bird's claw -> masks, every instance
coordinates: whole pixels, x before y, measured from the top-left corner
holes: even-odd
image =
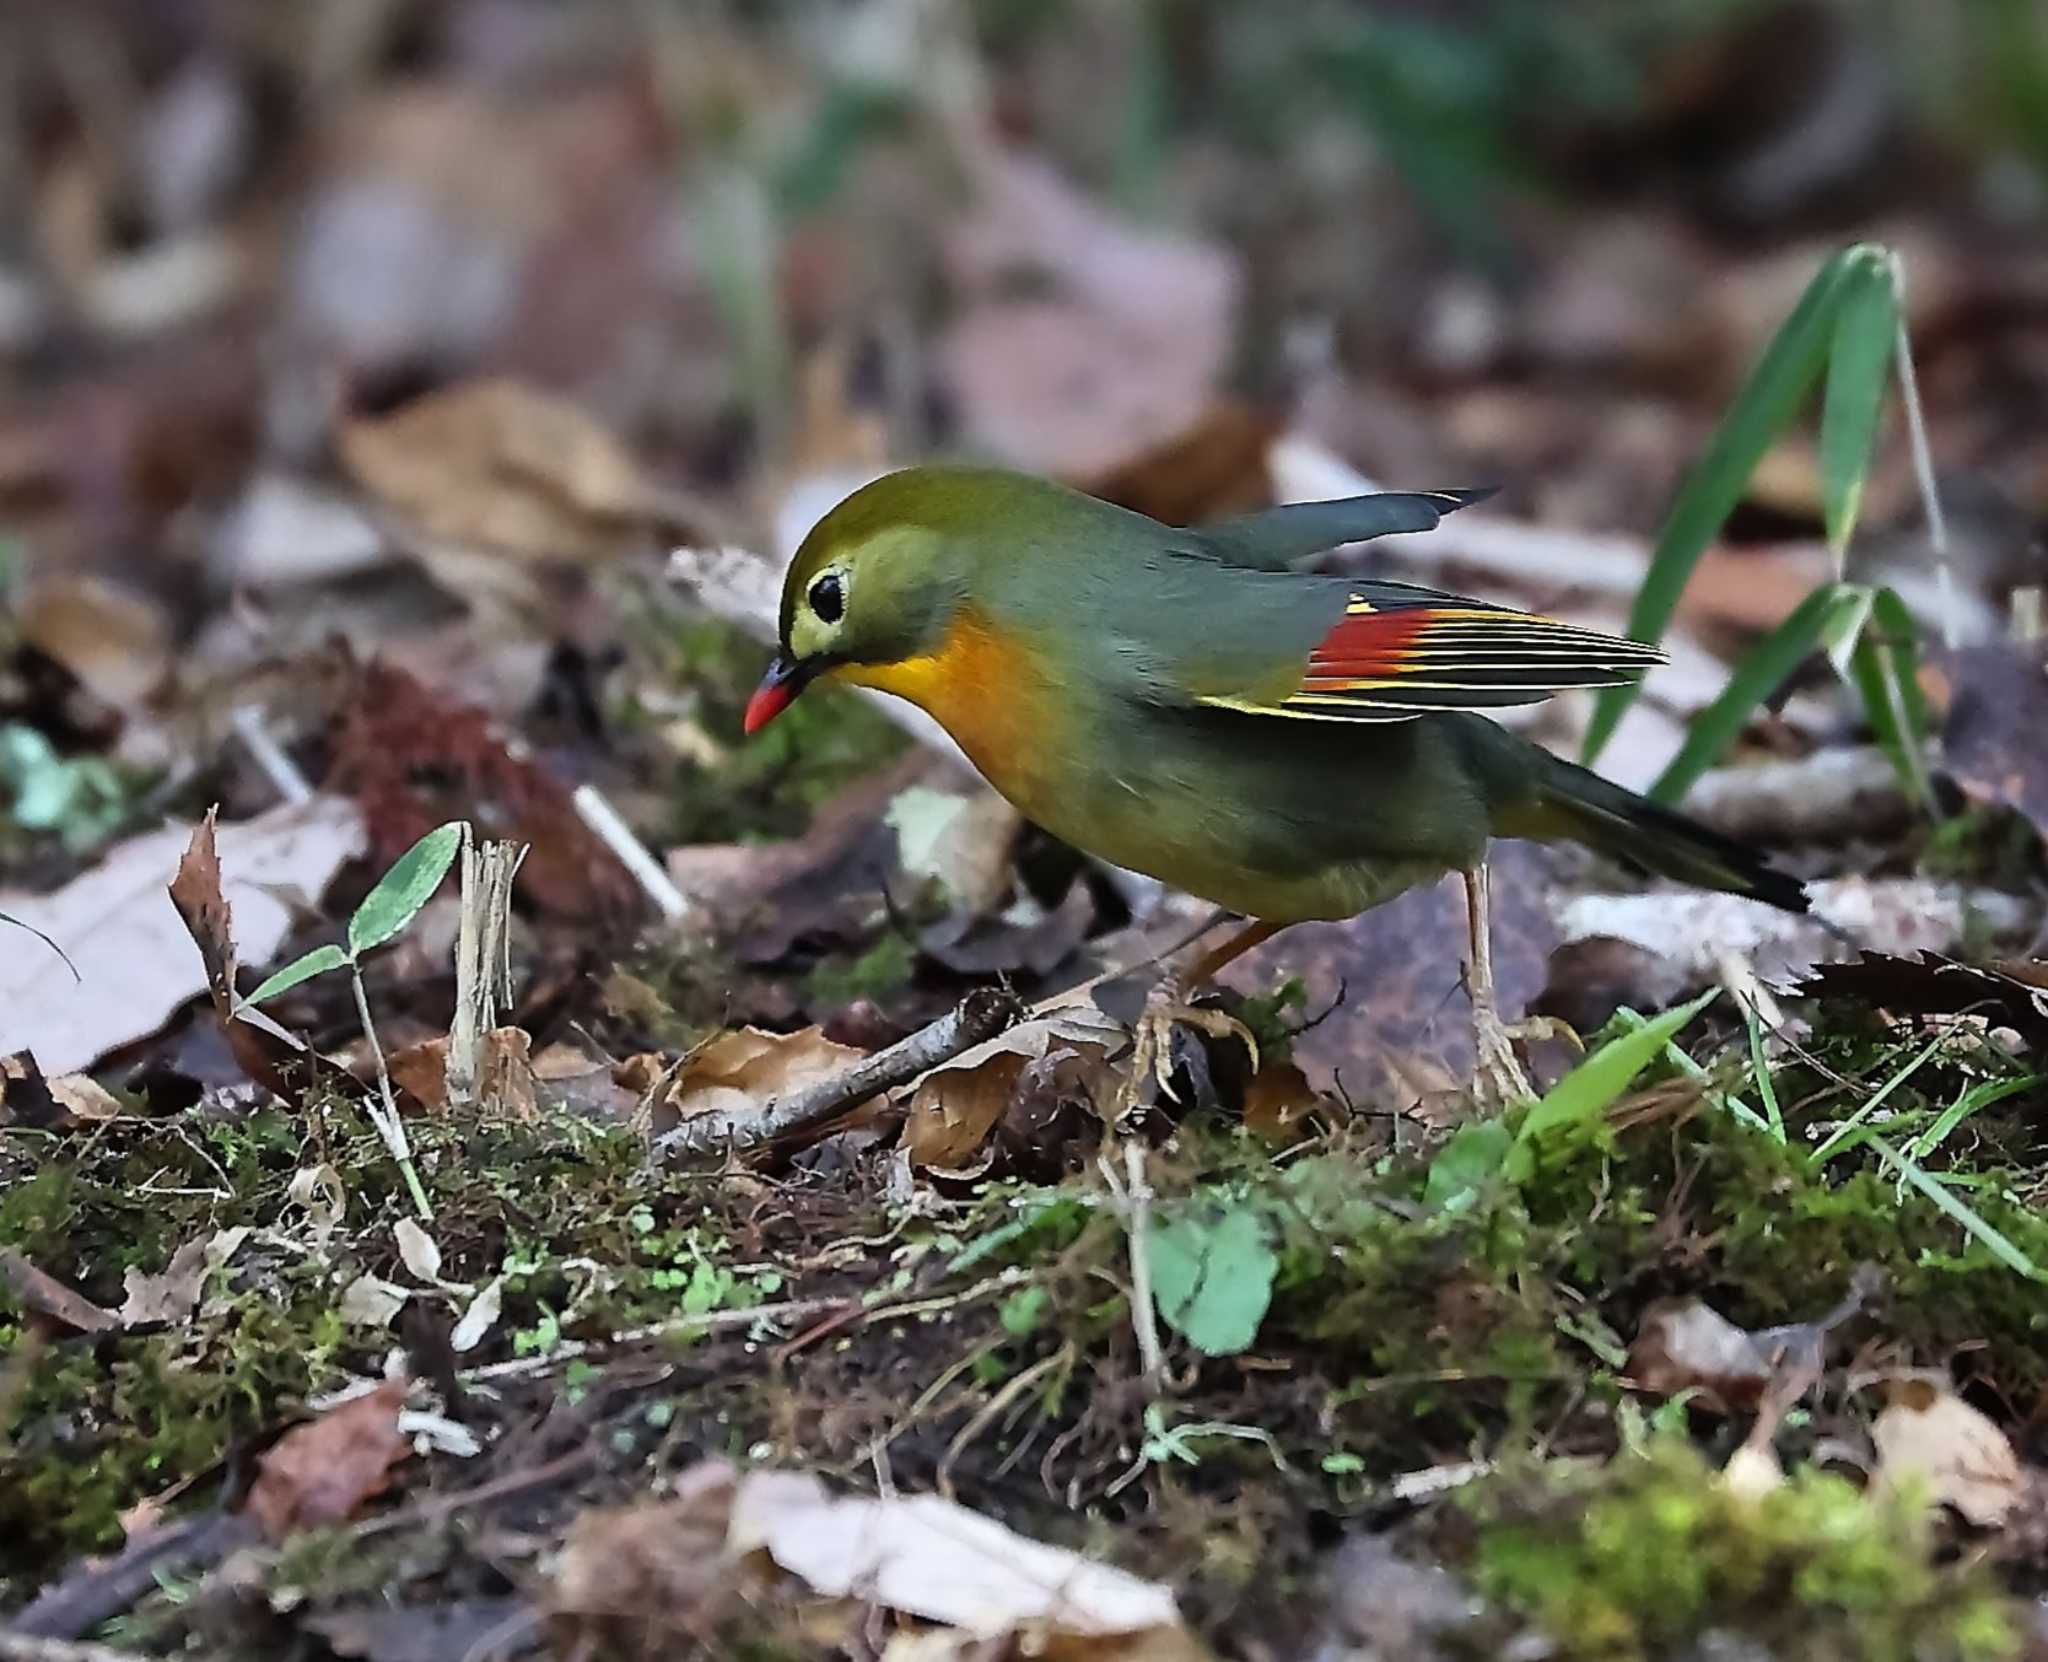
[[[1536,1095],[1514,1049],[1516,1041],[1561,1040],[1583,1056],[1585,1049],[1584,1041],[1568,1023],[1550,1016],[1531,1016],[1513,1024],[1502,1023],[1496,1013],[1482,1008],[1474,1014],[1475,1057],[1474,1080],[1476,1095],[1496,1108],[1531,1099]]]
[[[1502,1023],[1494,1012],[1483,1008],[1474,1012],[1474,1036],[1475,1046],[1474,1081],[1475,1095],[1498,1109],[1532,1099],[1535,1093],[1515,1053],[1513,1041],[1518,1031]]]
[[[1217,1039],[1235,1039],[1245,1047],[1255,1072],[1259,1063],[1259,1045],[1248,1026],[1221,1010],[1189,1003],[1183,989],[1171,977],[1154,988],[1133,1025],[1134,1045],[1116,1118],[1120,1121],[1141,1104],[1148,1081],[1164,1097],[1178,1101],[1172,1085],[1173,1063],[1172,1029],[1177,1025],[1189,1026]]]

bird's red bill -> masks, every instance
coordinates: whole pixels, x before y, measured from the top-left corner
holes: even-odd
[[[763,682],[750,697],[743,716],[743,734],[752,735],[780,715],[793,701],[799,689],[798,684],[791,680],[771,681]]]

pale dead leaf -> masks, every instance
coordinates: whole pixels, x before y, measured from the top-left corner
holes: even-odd
[[[392,1468],[412,1451],[397,1424],[410,1383],[401,1378],[385,1381],[371,1391],[332,1408],[312,1422],[293,1428],[258,1458],[258,1473],[243,1508],[276,1542],[300,1530],[343,1523],[389,1485]]]
[[[197,1306],[208,1273],[226,1263],[251,1232],[245,1226],[189,1241],[177,1250],[163,1273],[149,1274],[131,1268],[124,1273],[126,1297],[118,1318],[128,1326],[159,1322],[180,1322],[189,1317]]]
[[[338,439],[341,458],[357,482],[427,536],[535,560],[599,560],[616,555],[642,537],[654,503],[632,456],[585,410],[512,381],[487,378],[427,394],[384,416],[347,422]]]
[[[760,1471],[743,1477],[733,1497],[727,1548],[737,1555],[760,1551],[823,1597],[859,1597],[921,1619],[942,1623],[991,1640],[1029,1628],[1075,1637],[1117,1636],[1180,1626],[1172,1591],[1072,1552],[1031,1540],[991,1519],[935,1496],[834,1499],[819,1479],[804,1473]]]
[[[1914,1484],[1929,1502],[1950,1506],[1974,1527],[1995,1528],[2004,1522],[2025,1491],[2024,1471],[2008,1437],[1992,1420],[1957,1396],[1922,1381],[1907,1381],[1896,1399],[1878,1414],[1871,1433],[1878,1460],[1876,1483],[1887,1490]]]
[[[501,1316],[504,1285],[504,1276],[497,1276],[478,1292],[451,1331],[449,1341],[450,1347],[456,1354],[464,1354],[476,1347],[497,1323]]]
[[[364,1272],[358,1276],[344,1289],[338,1307],[338,1316],[348,1326],[387,1327],[411,1297],[411,1290]]]
[[[101,862],[50,896],[0,895],[0,909],[36,927],[64,947],[81,977],[76,983],[23,950],[0,953],[0,1053],[31,1048],[49,1073],[78,1072],[109,1050],[154,1032],[182,1003],[209,990],[206,967],[166,890],[194,833],[190,825],[173,825],[117,845]],[[231,905],[242,952],[252,963],[272,959],[293,923],[294,907],[314,905],[342,864],[366,847],[361,811],[352,800],[322,796],[219,829],[218,845],[224,895]]]
[[[296,1171],[288,1186],[287,1200],[303,1209],[316,1242],[322,1245],[345,1214],[346,1194],[338,1172],[330,1163],[322,1162]]]
[[[665,1091],[652,1105],[654,1133],[661,1134],[683,1121],[707,1113],[744,1113],[770,1101],[839,1075],[867,1053],[829,1040],[816,1025],[785,1036],[747,1027],[721,1033],[690,1053]]]
[[[48,1079],[47,1084],[52,1097],[79,1122],[99,1122],[117,1118],[121,1112],[121,1104],[113,1095],[89,1076],[82,1073],[70,1073]]]
[[[1772,1361],[1755,1337],[1696,1298],[1655,1303],[1644,1313],[1626,1365],[1627,1374],[1639,1387],[1665,1396],[1689,1390],[1706,1390],[1727,1407],[1745,1407],[1760,1398],[1772,1375]]]
[[[402,1218],[394,1226],[394,1234],[401,1260],[409,1272],[419,1280],[433,1284],[439,1284],[442,1261],[440,1248],[423,1226],[412,1218]]]
[[[48,1318],[80,1332],[101,1332],[120,1325],[121,1317],[91,1301],[42,1270],[13,1248],[0,1249],[0,1284],[4,1284],[22,1309]]]
[[[1759,1500],[1783,1485],[1785,1480],[1782,1466],[1773,1448],[1750,1441],[1737,1448],[1720,1473],[1721,1482],[1730,1493],[1747,1500]]]

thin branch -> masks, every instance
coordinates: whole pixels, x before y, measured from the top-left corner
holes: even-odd
[[[1018,1019],[1022,1010],[1006,993],[979,987],[943,1017],[832,1078],[753,1108],[704,1114],[691,1119],[656,1141],[654,1152],[659,1161],[715,1151],[745,1150],[825,1124],[870,1098],[898,1086],[1004,1031]]]

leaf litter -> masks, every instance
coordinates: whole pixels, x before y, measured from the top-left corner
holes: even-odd
[[[1499,982],[1510,1013],[1563,991],[1595,1057],[1544,1057],[1545,1106],[1511,1120],[1468,1117],[1456,901],[1444,890],[1276,941],[1219,995],[1260,1037],[1257,1075],[1227,1046],[1177,1050],[1176,1087],[1118,1126],[1125,1029],[1063,991],[1146,960],[1185,923],[1178,900],[1056,847],[948,771],[956,753],[823,687],[755,747],[731,743],[795,532],[885,460],[975,445],[1177,520],[1390,482],[1509,479],[1502,507],[1370,554],[1387,567],[1619,627],[1664,493],[1819,259],[1755,260],[1628,200],[1528,227],[1535,281],[1510,293],[1443,265],[1334,136],[1274,194],[1230,143],[1040,119],[1037,88],[1152,48],[1065,53],[847,22],[882,109],[773,29],[697,18],[686,40],[525,31],[501,8],[460,6],[415,40],[325,40],[320,95],[273,113],[290,164],[97,203],[128,127],[46,120],[29,161],[88,335],[134,238],[173,245],[212,213],[293,227],[243,244],[227,290],[285,325],[260,364],[247,319],[39,354],[28,398],[0,384],[0,563],[27,561],[35,602],[0,616],[0,721],[37,739],[0,834],[9,915],[38,919],[92,978],[59,1021],[41,960],[11,983],[0,1127],[0,1608],[152,1653],[317,1642],[372,1656],[754,1648],[845,1654],[1680,1654],[1711,1632],[1760,1655],[2006,1655],[2039,1562],[2025,1420],[2039,1391],[2038,876],[2023,648],[1993,647],[2030,569],[1994,511],[1953,513],[1964,646],[1911,672],[1946,740],[1930,825],[1881,723],[1842,770],[1865,707],[1817,662],[1727,731],[1736,753],[1694,792],[1824,885],[1867,956],[1512,849],[1496,874]],[[1697,544],[1665,675],[1616,731],[1616,775],[1655,779],[1741,659],[1826,574],[1828,535],[1912,620],[1944,615],[1900,510],[1916,493],[1877,413],[1885,359],[1846,309],[1818,445],[1778,435]],[[2023,271],[1919,234],[1901,314],[1939,349],[1936,451],[1990,477],[2039,479],[2026,425],[1960,408],[2032,361],[2012,347]],[[530,846],[500,932],[510,985],[449,1083],[458,904],[386,874],[454,821]],[[654,850],[690,904],[667,925],[575,806],[592,789]],[[237,871],[236,837],[283,824],[295,780],[334,824],[320,860]],[[296,63],[206,40],[229,115]],[[799,1134],[649,1147],[677,1127],[771,1125],[794,1102],[824,1113]],[[140,1503],[191,1550],[98,1565]],[[959,52],[995,83],[989,138],[961,141]],[[1737,40],[1685,82],[1712,107],[1759,49]],[[90,896],[94,854],[123,893],[82,922],[30,911]],[[919,1042],[972,1009],[997,1029],[942,1055]],[[1530,731],[1568,750],[1586,717],[1561,700]],[[1272,213],[1305,245],[1278,270],[1252,224]],[[170,936],[139,921],[185,851]],[[695,65],[742,90],[697,121]],[[1885,1296],[1817,1321],[1871,1264]],[[270,1536],[231,1558],[208,1513]],[[917,202],[924,164],[972,190]],[[391,1159],[396,1125],[431,1223]]]

